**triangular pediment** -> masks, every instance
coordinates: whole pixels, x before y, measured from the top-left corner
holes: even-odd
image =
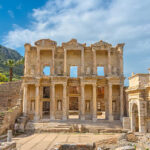
[[[56,46],[57,45],[56,41],[54,41],[50,39],[42,39],[37,41],[36,40],[35,45],[38,46],[44,47],[47,46]]]
[[[91,45],[93,47],[106,48],[112,47],[112,45],[108,43],[101,40],[100,41],[95,43]]]
[[[87,46],[85,45],[87,44],[82,44],[78,43],[76,39],[71,39],[70,41],[62,43],[62,47],[72,48],[70,47],[75,48],[79,48]]]

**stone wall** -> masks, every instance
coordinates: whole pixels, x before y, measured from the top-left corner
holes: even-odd
[[[21,89],[22,81],[17,81],[15,82],[10,82],[3,84],[0,85],[0,135],[5,133],[8,129],[13,129],[16,118],[20,115],[21,115],[22,111],[22,91]]]
[[[21,87],[22,81],[20,80],[21,81],[11,82],[5,83],[0,85],[0,109],[1,111],[6,110],[7,110],[12,107],[16,105],[18,99],[22,99],[21,94],[22,96],[21,91]]]
[[[14,127],[14,126],[16,119],[17,118],[21,115],[22,111],[21,104],[20,104],[18,105],[17,105],[13,107],[6,112],[5,113],[4,120],[3,118],[2,124],[0,128],[0,135],[5,134],[8,129],[12,129],[13,131]]]

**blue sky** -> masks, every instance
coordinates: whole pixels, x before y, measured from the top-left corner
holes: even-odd
[[[111,43],[115,46],[118,43],[125,43],[124,52],[124,73],[126,77],[130,76],[131,72],[140,73],[147,73],[147,70],[150,66],[150,0],[143,0],[145,1],[137,0],[84,0],[86,1],[78,0],[0,0],[0,44],[15,49],[23,55],[24,53],[24,43],[28,42],[33,44],[37,40],[41,38],[49,38],[58,42],[59,45],[62,42],[68,41],[72,38],[77,38],[79,42],[84,43],[90,44],[101,40]]]

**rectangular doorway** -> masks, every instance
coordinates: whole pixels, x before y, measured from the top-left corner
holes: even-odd
[[[43,111],[43,118],[50,118],[50,102],[48,101],[44,101],[43,104],[42,113]]]
[[[79,102],[78,97],[69,97],[69,119],[79,119]]]

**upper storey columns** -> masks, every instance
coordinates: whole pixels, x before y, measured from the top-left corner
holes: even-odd
[[[37,73],[40,77],[41,73],[41,60],[40,56],[41,48],[37,47]],[[54,75],[55,73],[54,68],[55,62],[54,64],[55,60],[55,57],[54,59],[55,55],[55,48],[50,49],[52,52],[52,57],[51,70],[51,75]]]
[[[52,49],[52,68],[51,72],[52,70],[51,74],[54,75],[55,73],[54,69],[55,63],[55,49]]]
[[[64,47],[64,76],[68,75],[66,74],[67,72],[67,51]]]
[[[111,49],[109,49],[108,52],[108,75],[111,75]]]
[[[66,76],[67,75],[67,51],[71,50],[71,49],[64,48],[64,76]],[[84,48],[78,49],[77,50],[81,50],[81,75],[84,75]],[[76,49],[75,50],[76,50]]]
[[[29,57],[29,53],[31,46],[30,44],[25,44],[25,67],[24,74],[27,75],[29,74],[28,68],[29,66],[29,60],[28,55]]]
[[[93,57],[93,74],[96,75],[96,51],[93,47],[92,49]]]
[[[81,53],[81,75],[84,75],[84,48],[82,48]]]
[[[40,50],[41,49],[37,48],[37,74],[40,75],[41,73],[40,60]]]

